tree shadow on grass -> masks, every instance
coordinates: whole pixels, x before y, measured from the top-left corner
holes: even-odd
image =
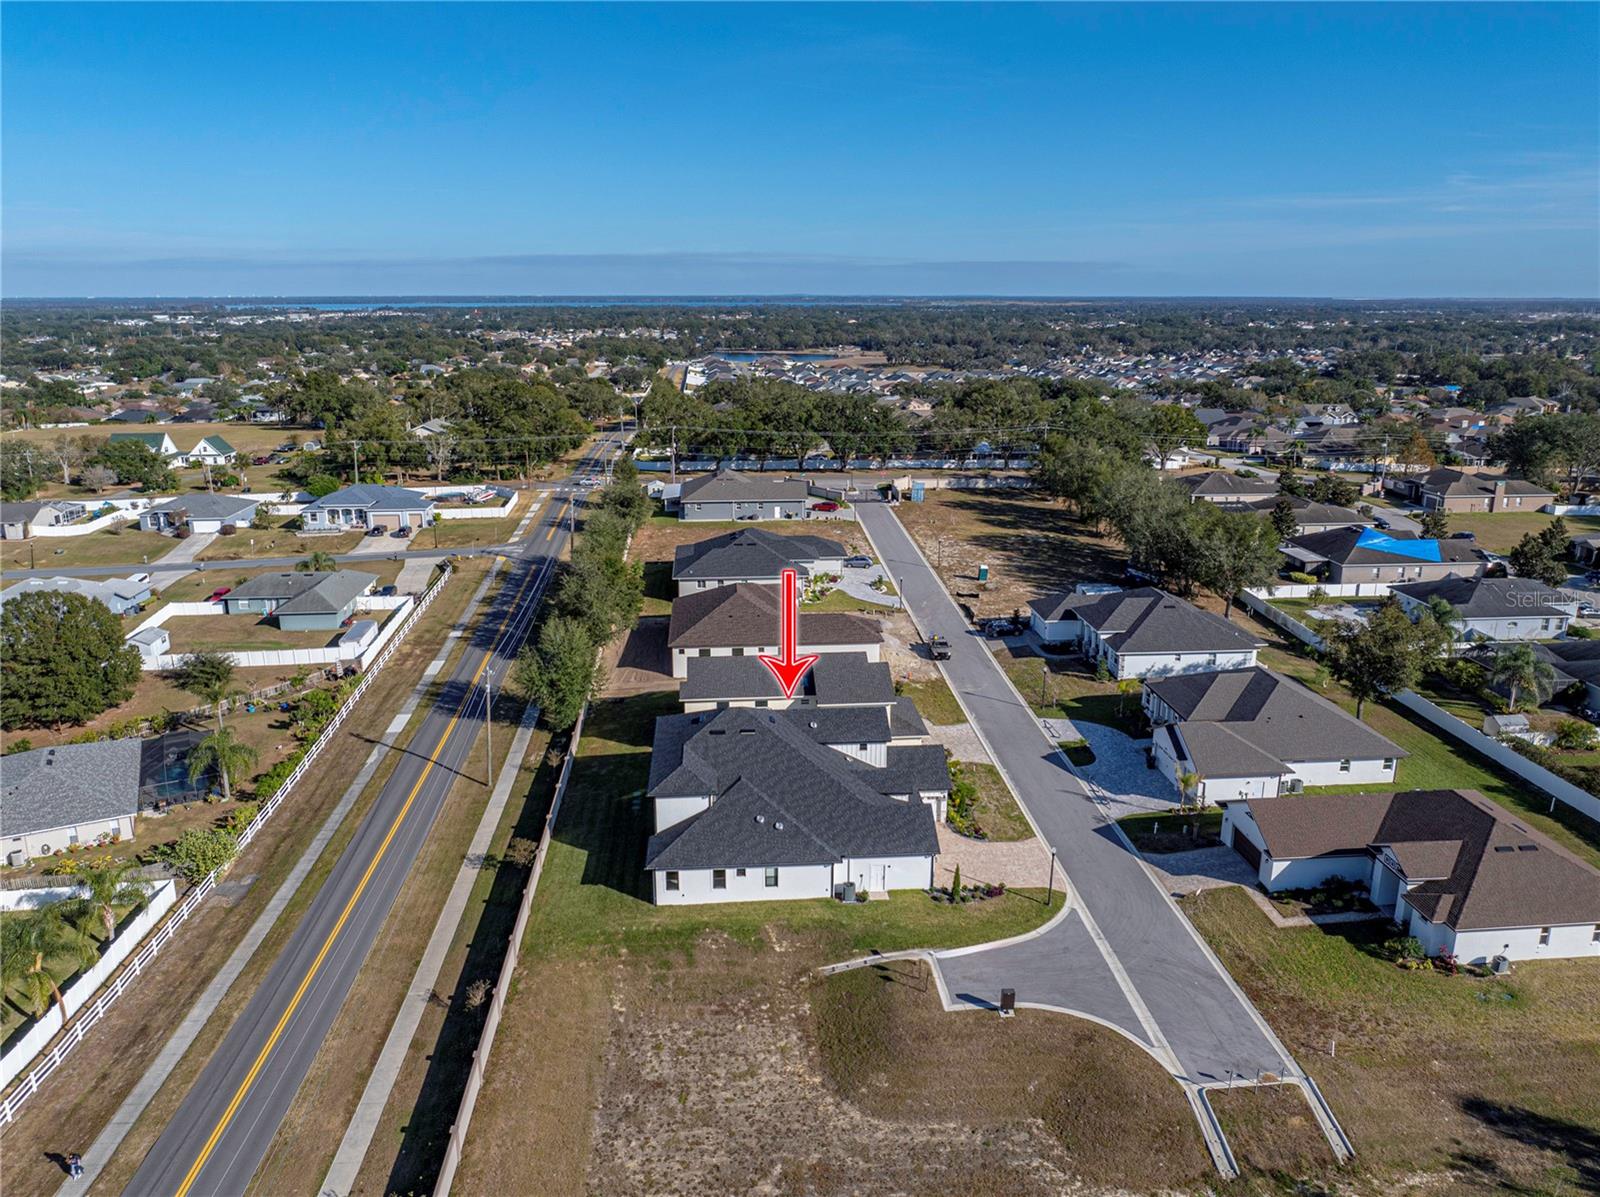
[[[1496,1133],[1521,1145],[1535,1148],[1562,1157],[1572,1176],[1578,1192],[1600,1192],[1600,1128],[1540,1114],[1521,1106],[1503,1104],[1481,1097],[1466,1097],[1459,1102],[1463,1112]],[[1525,1188],[1507,1179],[1498,1162],[1463,1154],[1456,1158],[1461,1167],[1472,1167],[1511,1191],[1538,1192],[1543,1190]]]

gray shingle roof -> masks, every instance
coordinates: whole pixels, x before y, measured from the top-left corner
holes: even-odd
[[[1103,641],[1120,654],[1241,651],[1259,646],[1262,642],[1238,626],[1154,587],[1144,587],[1096,597],[1096,601],[1077,607],[1079,619],[1097,631]]]
[[[418,492],[406,488],[368,484],[359,484],[342,488],[307,504],[304,510],[309,511],[336,507],[359,508],[382,511],[425,511],[434,507],[434,501]]]
[[[378,576],[358,571],[339,570],[330,572],[278,572],[261,575],[232,590],[226,597],[227,601],[268,599],[279,601],[274,614],[304,615],[337,613],[378,581]]]
[[[672,574],[674,579],[703,580],[756,578],[778,578],[783,568],[794,568],[803,577],[809,573],[808,564],[821,559],[837,559],[847,555],[843,545],[822,537],[807,535],[786,536],[753,528],[738,530],[700,542],[677,546]]]
[[[712,796],[711,807],[651,840],[646,865],[650,870],[834,862],[848,856],[931,856],[938,852],[932,810],[919,801],[901,801],[876,788],[877,783],[903,784],[918,762],[910,758],[899,768],[879,770],[816,742],[788,713],[735,708],[713,714],[668,716],[657,719],[649,792],[651,798]]]
[[[1369,529],[1358,527],[1344,527],[1297,537],[1289,543],[1319,558],[1342,564],[1367,565],[1397,564],[1411,566],[1429,563],[1428,559],[1406,553],[1389,552],[1360,542]],[[1446,538],[1436,542],[1442,562],[1481,562],[1471,542]],[[1408,542],[1425,540],[1410,533],[1395,531],[1386,534],[1386,538],[1396,542]]]
[[[1201,474],[1179,477],[1176,481],[1198,498],[1223,495],[1242,499],[1276,495],[1279,489],[1275,478],[1248,478],[1224,471],[1210,471]]]
[[[186,513],[190,519],[226,519],[252,511],[258,506],[258,501],[233,495],[209,493],[197,493],[168,499],[147,509],[151,513]]]
[[[1460,931],[1600,922],[1600,873],[1475,791],[1435,790],[1368,795],[1331,795],[1250,800],[1247,804],[1271,856],[1287,859],[1390,849],[1416,885],[1405,894],[1406,902],[1425,918]]]
[[[1330,702],[1291,679],[1261,667],[1175,676],[1145,683],[1148,690],[1177,714],[1179,731],[1199,772],[1211,776],[1258,776],[1264,770],[1275,775],[1296,762],[1400,758],[1409,754]]]
[[[683,483],[680,495],[681,502],[747,502],[804,500],[809,492],[805,480],[746,474],[732,469],[724,469]]]
[[[1394,586],[1394,591],[1423,602],[1437,596],[1449,602],[1463,618],[1491,618],[1503,616],[1539,617],[1570,614],[1559,609],[1556,604],[1574,605],[1574,600],[1567,599],[1559,592],[1530,578],[1456,578]]]
[[[740,584],[696,592],[674,599],[669,627],[669,647],[754,647],[778,643],[780,598],[776,587]],[[802,651],[807,645],[876,644],[882,641],[876,623],[860,615],[802,612],[799,618],[798,637]]]
[[[0,764],[0,835],[16,836],[131,815],[137,813],[142,741],[133,738],[39,749],[7,755]]]
[[[1448,497],[1455,496],[1488,497],[1494,494],[1497,483],[1502,484],[1504,494],[1554,499],[1554,491],[1522,479],[1509,478],[1499,475],[1480,474],[1449,467],[1442,467],[1429,472],[1415,481],[1422,490]]]

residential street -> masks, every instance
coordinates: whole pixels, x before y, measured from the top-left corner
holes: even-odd
[[[1094,1011],[1107,1005],[1102,1017],[1120,1025],[1126,1016],[1102,983],[1100,962],[1084,946],[1097,940],[1125,998],[1139,1016],[1143,1041],[1168,1044],[1181,1076],[1199,1086],[1228,1081],[1230,1076],[1254,1079],[1259,1072],[1299,1075],[1296,1065],[1097,806],[1081,780],[1069,771],[1029,708],[1020,701],[982,639],[973,633],[888,504],[858,502],[857,514],[923,634],[943,633],[951,643],[951,657],[941,668],[1018,796],[1069,876],[1086,928],[1064,921],[1060,930],[1007,948],[990,958],[995,966],[987,978],[992,994],[974,993],[992,1002],[1002,984],[1016,988],[1018,1001]],[[983,979],[974,973],[984,954],[960,957],[961,987],[976,992]]]

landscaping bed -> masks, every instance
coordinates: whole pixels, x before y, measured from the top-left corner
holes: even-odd
[[[1220,810],[1214,808],[1198,812],[1170,811],[1126,816],[1116,822],[1140,853],[1169,853],[1221,846],[1220,834],[1223,816]]]

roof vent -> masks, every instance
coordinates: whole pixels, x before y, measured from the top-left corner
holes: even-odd
[[[784,824],[782,821],[778,821],[773,824],[775,830],[780,832],[784,830]]]
[[[721,728],[709,728],[709,734],[713,736],[721,736],[726,734],[726,730]]]
[[[808,722],[811,729],[817,729],[819,726],[818,721],[812,720]]]
[[[1517,845],[1518,852],[1533,852],[1538,851],[1538,846],[1535,844],[1528,843]]]
[[[755,735],[755,729],[753,728],[739,728],[739,735]]]
[[[1510,853],[1516,851],[1515,847],[1510,845],[1496,845],[1494,851],[1498,853]]]
[[[757,813],[754,817],[755,822],[762,825],[765,821],[765,815],[761,813]]]

